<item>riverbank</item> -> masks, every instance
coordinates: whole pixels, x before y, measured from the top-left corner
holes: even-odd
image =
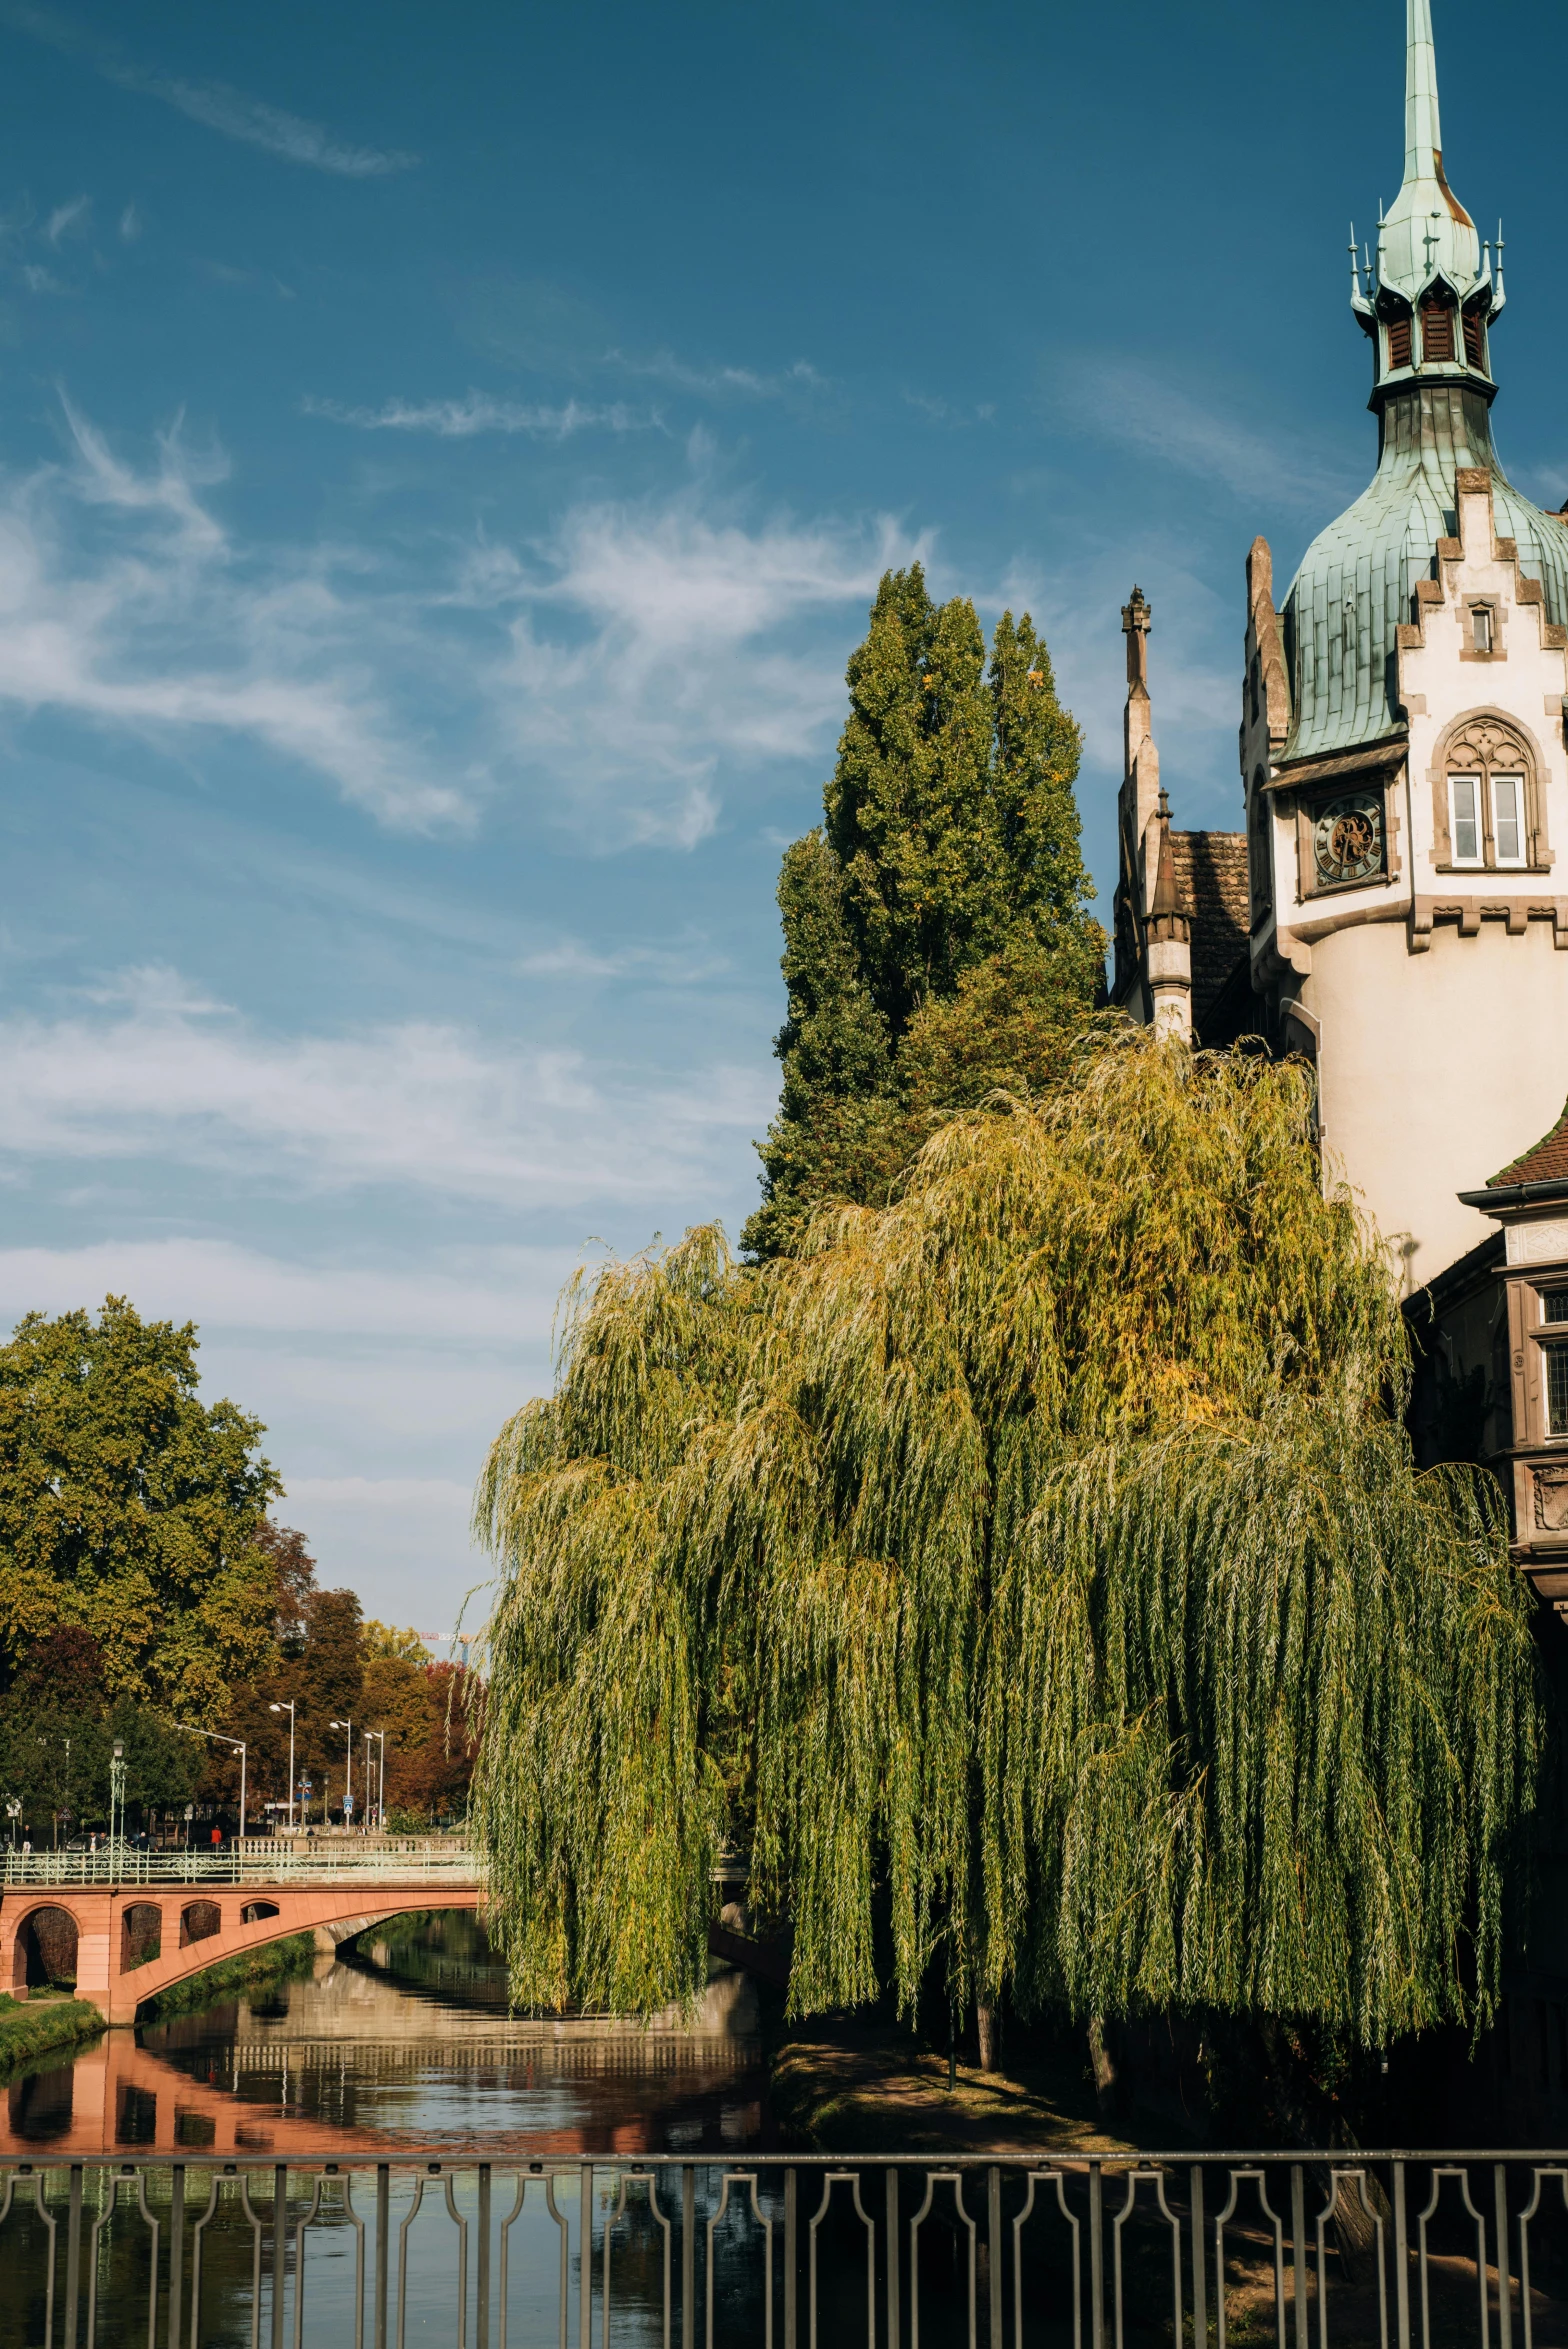
[[[1031,2156],[1047,2146],[1059,2153],[1117,2155],[1133,2151],[1130,2140],[1106,2133],[1081,2068],[1068,2060],[1036,2062],[1014,2075],[958,2064],[950,2087],[948,2057],[918,2044],[912,2033],[895,2027],[841,2023],[790,2036],[773,2052],[771,2104],[786,2141],[825,2152],[995,2152],[1002,2156]]]
[[[25,2003],[0,1992],[0,2082],[8,2081],[20,2070],[46,2054],[86,2044],[108,2028],[98,2008],[89,2001],[34,1993]]]
[[[204,2009],[222,2000],[261,1991],[272,1985],[311,1973],[316,1953],[313,1933],[305,1931],[219,1963],[177,1983],[148,2002],[137,2018],[139,2023],[149,2023]]]

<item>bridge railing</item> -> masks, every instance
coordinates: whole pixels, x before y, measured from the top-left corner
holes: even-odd
[[[0,2252],[15,2337],[53,2349],[95,2349],[100,2336],[165,2349],[330,2340],[375,2349],[414,2340],[464,2349],[655,2341],[665,2349],[778,2348],[955,2349],[1227,2349],[1528,2349],[1562,2340],[1568,2299],[1568,2153],[1320,2151],[1109,2156],[1004,2153],[943,2156],[688,2155],[277,2160],[144,2152],[70,2165],[0,2159]]]
[[[0,1885],[105,1886],[158,1884],[329,1883],[345,1881],[406,1881],[413,1877],[472,1884],[483,1869],[478,1856],[460,1845],[355,1843],[347,1839],[314,1842],[301,1838],[292,1842],[281,1839],[258,1850],[248,1846],[162,1851],[106,1843],[91,1851],[5,1852]]]

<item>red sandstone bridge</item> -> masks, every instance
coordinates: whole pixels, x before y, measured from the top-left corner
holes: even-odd
[[[138,1853],[124,1846],[87,1853],[6,1854],[0,1881],[0,1955],[14,1995],[74,1977],[77,1997],[93,2002],[111,2024],[131,2024],[144,2001],[214,1964],[308,1930],[335,1943],[388,1918],[412,1911],[478,1908],[483,1898],[483,1873],[465,1845],[451,1840],[256,1839],[222,1853]]]

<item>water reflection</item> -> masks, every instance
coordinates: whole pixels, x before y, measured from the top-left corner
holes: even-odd
[[[718,1971],[696,2016],[665,2015],[648,2028],[609,2019],[512,2017],[507,2010],[505,1977],[474,1918],[459,1912],[367,1935],[363,1946],[319,1957],[309,1976],[187,2016],[105,2036],[68,2065],[44,2066],[9,2086],[2,2149],[48,2148],[52,2158],[89,2158],[123,2148],[302,2158],[427,2148],[433,2155],[560,2156],[589,2151],[731,2152],[771,2143],[754,1991],[744,1974]]]

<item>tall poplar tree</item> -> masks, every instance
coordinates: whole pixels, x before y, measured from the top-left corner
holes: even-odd
[[[784,1068],[779,1112],[763,1145],[764,1203],[746,1227],[745,1246],[759,1257],[790,1251],[815,1207],[832,1200],[879,1204],[930,1130],[933,1114],[969,1106],[1000,1085],[1027,1091],[1051,1079],[1071,1028],[1093,1004],[1101,976],[1104,936],[1084,908],[1093,891],[1082,861],[1074,786],[1082,738],[1057,695],[1049,657],[1028,616],[1003,615],[988,658],[972,603],[933,604],[918,565],[882,578],[866,639],[848,663],[850,713],[825,797],[824,824],[786,851],[779,886],[788,1015],[775,1045]]]

